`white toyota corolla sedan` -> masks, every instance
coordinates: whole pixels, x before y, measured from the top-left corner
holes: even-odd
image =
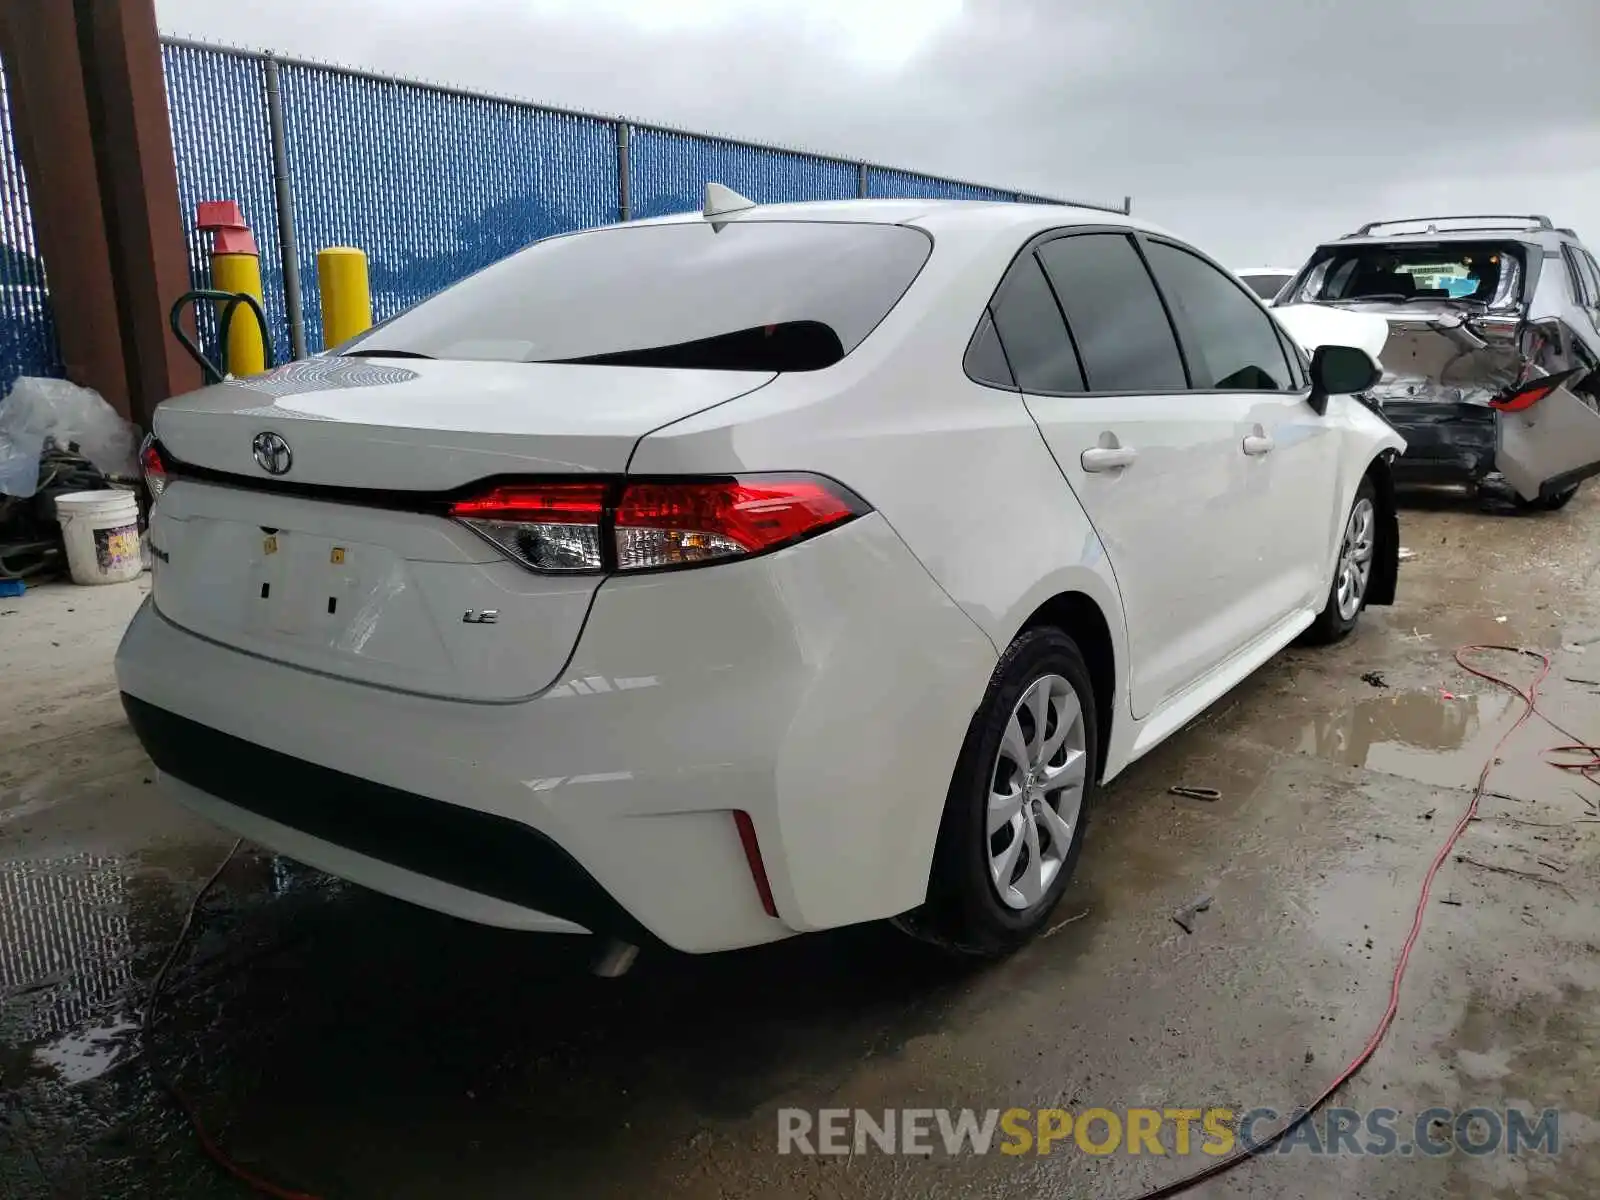
[[[882,917],[964,954],[1001,955],[1040,929],[1069,881],[1098,789],[1296,638],[1332,642],[1394,593],[1398,542],[1389,466],[1404,441],[1356,397],[1377,375],[1363,350],[1323,345],[1309,361],[1236,278],[1185,242],[1131,217],[1057,206],[862,200],[761,208],[713,185],[706,211],[553,237],[491,266],[327,354],[161,404],[143,458],[152,494],[153,594],[124,636],[116,666],[128,716],[171,795],[230,830],[336,875],[472,921],[708,952]]]

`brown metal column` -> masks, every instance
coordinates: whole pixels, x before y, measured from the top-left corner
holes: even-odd
[[[123,414],[129,413],[129,391],[108,247],[72,0],[5,0],[0,3],[0,52],[4,58],[17,143],[27,180],[36,235],[47,273],[58,338],[69,379],[95,389]]]
[[[201,386],[199,368],[172,337],[167,321],[170,307],[191,285],[184,237],[159,38],[153,0],[78,0],[79,38],[91,68],[85,72],[105,212],[107,237],[117,292],[132,417],[146,428],[155,405],[168,397]]]
[[[198,370],[171,338],[165,323],[169,306],[189,285],[153,0],[3,0],[0,4],[0,53],[4,53],[19,144],[68,378],[94,388],[121,411],[146,426],[153,406],[168,396],[200,385]]]

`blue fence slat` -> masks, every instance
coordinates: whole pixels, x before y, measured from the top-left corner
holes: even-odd
[[[27,187],[17,149],[4,66],[0,62],[0,396],[7,394],[18,376],[59,376],[64,373],[46,288],[44,269],[36,244]]]
[[[209,287],[209,235],[201,235],[194,225],[197,203],[205,201],[237,200],[259,248],[265,311],[269,321],[275,354],[280,363],[291,355],[284,298],[263,69],[260,57],[226,51],[167,44],[163,48],[169,112],[193,285]],[[209,306],[202,308],[200,330],[205,347],[214,354],[216,344],[215,319]],[[242,311],[234,319],[250,319]]]
[[[286,63],[281,73],[290,175],[292,180],[308,350],[322,349],[320,303],[315,284],[315,252],[330,245],[353,245],[367,252],[375,320],[381,320],[539,238],[620,219],[616,126],[602,120],[564,115],[519,104]]]
[[[636,219],[701,209],[706,182],[718,182],[762,204],[849,198],[857,195],[858,169],[854,164],[785,151],[759,148],[699,136],[634,127],[630,132],[630,191],[632,216]]]
[[[981,186],[955,182],[895,169],[871,167],[868,172],[868,196],[878,198],[949,199],[1016,202],[1019,194]]]

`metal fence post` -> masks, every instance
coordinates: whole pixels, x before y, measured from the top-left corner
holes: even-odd
[[[263,57],[273,168],[273,182],[277,213],[283,286],[292,357],[297,360],[306,356],[306,348],[297,242],[293,209],[293,191],[287,161],[285,122],[280,84],[279,63],[269,50]]]
[[[1132,197],[1125,195],[1123,203],[1123,211],[1124,215],[1131,215]]]
[[[631,198],[631,131],[627,121],[617,121],[616,125],[617,137],[617,161],[619,188],[619,204],[620,220],[624,222],[631,220],[632,209]]]
[[[866,198],[869,194],[869,183],[870,165],[865,162],[857,163],[858,184],[858,198]]]

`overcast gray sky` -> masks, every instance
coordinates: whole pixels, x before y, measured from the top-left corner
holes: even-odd
[[[228,0],[156,0],[163,31],[442,81],[586,110],[791,145],[1055,195],[1114,201],[1133,194],[1135,213],[1158,221],[1236,266],[1298,263],[1316,241],[1378,217],[1446,212],[1543,211],[1600,247],[1600,0],[885,0]]]

